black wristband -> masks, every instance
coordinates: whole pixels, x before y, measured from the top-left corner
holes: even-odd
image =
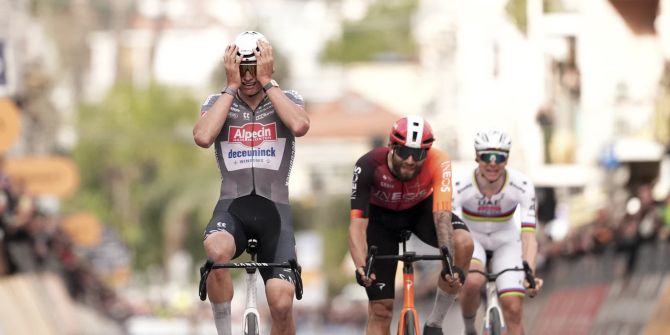
[[[221,92],[221,94],[223,94],[225,93],[230,95],[234,97],[237,93],[237,89],[232,88],[228,86],[226,86]]]

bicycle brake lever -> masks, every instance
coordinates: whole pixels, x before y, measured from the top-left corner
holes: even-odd
[[[452,260],[448,249],[446,246],[440,248],[443,257],[442,261],[443,265],[442,275],[443,277],[448,274],[449,275],[453,277],[453,269]]]
[[[214,262],[208,259],[204,265],[200,268],[200,276],[201,276],[199,284],[199,297],[201,301],[205,301],[207,297],[207,284],[206,286],[208,276],[214,263]]]
[[[536,287],[535,279],[533,274],[527,261],[523,261],[523,265],[525,274],[526,281],[528,281],[529,285],[529,286],[531,289],[535,289]]]
[[[295,292],[296,298],[297,300],[301,300],[303,296],[303,285],[301,275],[301,268],[298,264],[296,259],[289,259],[289,261],[288,262],[293,273],[295,278]]]
[[[373,245],[372,247],[371,245],[368,251],[368,256],[367,256],[365,268],[364,267],[365,276],[369,278],[374,264],[375,257],[377,253],[377,247]]]

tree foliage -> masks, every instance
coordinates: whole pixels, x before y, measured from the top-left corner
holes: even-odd
[[[527,13],[527,0],[509,0],[505,8],[507,13],[510,17],[512,21],[519,30],[525,34],[527,31],[528,20]]]
[[[81,171],[81,189],[67,207],[74,209],[85,209],[94,212],[106,223],[116,228],[124,240],[135,254],[135,265],[142,267],[151,264],[160,264],[170,253],[184,246],[194,255],[202,255],[201,235],[217,196],[219,185],[213,155],[210,150],[199,149],[192,141],[191,130],[197,117],[199,104],[189,96],[176,90],[154,85],[141,90],[129,85],[117,85],[101,103],[83,105],[79,110],[77,127],[79,139],[73,155]]]
[[[328,42],[322,54],[322,60],[326,62],[344,63],[363,62],[378,60],[415,59],[417,47],[412,37],[412,16],[417,6],[417,0],[396,0],[390,1],[378,0],[368,8],[367,16],[357,22],[344,22],[341,36],[337,39]]]

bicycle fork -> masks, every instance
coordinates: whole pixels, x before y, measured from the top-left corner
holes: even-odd
[[[500,335],[505,333],[506,329],[499,300],[498,298],[497,287],[494,282],[487,282],[486,287],[486,297],[487,301],[486,305],[486,309],[484,317],[484,324],[483,335]]]
[[[404,290],[403,307],[399,316],[398,335],[419,335],[419,318],[414,303],[414,277],[412,264],[405,264],[403,267],[403,283]]]
[[[256,286],[258,270],[256,269],[247,270],[246,285],[247,289],[246,304],[243,318],[244,322],[244,335],[259,335],[260,333],[259,327],[260,321],[259,314],[257,310],[256,300],[257,292]]]

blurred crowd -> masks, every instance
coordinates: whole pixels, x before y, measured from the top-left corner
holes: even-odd
[[[670,195],[662,202],[655,201],[652,195],[652,184],[641,184],[629,198],[624,207],[619,211],[611,206],[602,208],[598,210],[593,221],[585,225],[571,229],[566,237],[560,241],[553,241],[549,234],[542,234],[543,240],[540,241],[540,252],[542,257],[541,268],[548,271],[551,267],[552,261],[561,258],[577,258],[590,254],[598,255],[610,251],[620,255],[624,259],[621,268],[617,271],[619,275],[628,276],[635,272],[640,246],[649,243],[667,243],[670,239]]]
[[[91,263],[75,245],[69,235],[62,229],[58,215],[49,206],[30,194],[21,180],[12,180],[4,173],[2,156],[0,159],[0,283],[3,277],[21,274],[50,272],[58,274],[63,280],[72,299],[94,308],[113,319],[121,321],[129,315],[115,293],[96,272]]]

